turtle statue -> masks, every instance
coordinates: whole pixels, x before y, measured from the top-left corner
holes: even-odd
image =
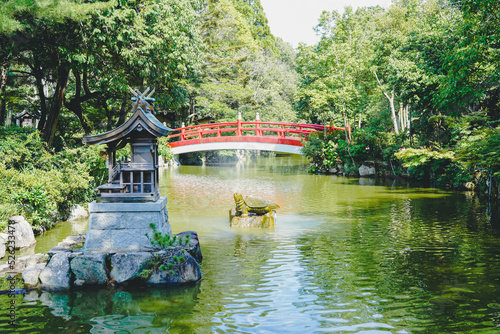
[[[236,213],[242,217],[248,217],[248,213],[253,213],[262,215],[272,211],[272,209],[279,208],[279,205],[262,199],[247,197],[246,196],[244,200],[242,195],[238,193],[234,193],[234,198],[236,205]]]

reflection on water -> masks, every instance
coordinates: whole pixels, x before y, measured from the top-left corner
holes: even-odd
[[[36,331],[50,333],[359,333],[496,333],[500,332],[500,235],[497,221],[488,215],[489,209],[469,194],[414,188],[396,182],[309,175],[301,158],[282,157],[230,166],[182,167],[165,171],[161,190],[169,199],[169,217],[174,233],[192,229],[199,233],[204,259],[202,266],[204,277],[198,285],[174,289],[132,289],[128,287],[79,290],[69,293],[32,292],[24,298],[18,297],[20,326],[25,332]],[[230,229],[228,221],[228,209],[235,204],[231,195],[235,192],[265,198],[280,204],[275,228],[267,230]],[[0,295],[0,305],[4,310],[7,299]],[[0,322],[0,331],[8,331],[10,327]]]

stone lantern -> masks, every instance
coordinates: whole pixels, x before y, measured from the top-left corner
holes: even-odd
[[[145,234],[153,232],[149,226],[152,222],[156,226],[156,230],[171,235],[166,206],[168,198],[160,196],[159,185],[157,138],[165,135],[172,130],[161,123],[153,114],[153,106],[149,103],[155,100],[151,97],[154,90],[148,94],[149,88],[143,93],[130,89],[133,94],[133,114],[124,124],[113,130],[101,134],[83,137],[83,142],[89,145],[100,144],[107,144],[106,154],[108,171],[108,182],[97,187],[98,195],[97,200],[89,204],[89,227],[84,248],[89,249],[141,249],[151,247],[150,243]],[[121,162],[117,161],[116,151],[126,146],[130,144],[130,158]]]

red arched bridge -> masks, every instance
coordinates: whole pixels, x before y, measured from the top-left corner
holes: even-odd
[[[289,123],[285,122],[262,122],[257,119],[256,121],[246,122],[239,120],[235,122],[215,123],[191,126],[174,129],[171,135],[169,144],[174,154],[179,154],[191,152],[218,150],[259,150],[280,152],[284,153],[301,154],[302,142],[310,133],[321,132],[325,130],[325,126],[321,125]],[[328,131],[336,130],[340,130],[344,131],[344,128],[332,127],[326,127]]]

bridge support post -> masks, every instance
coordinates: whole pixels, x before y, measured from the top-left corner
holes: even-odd
[[[241,126],[242,121],[242,117],[241,112],[238,112],[237,128],[236,135],[238,136],[242,136],[242,124]]]
[[[256,128],[255,135],[258,136],[262,136],[262,130],[258,129],[260,128],[260,116],[258,112],[257,111],[256,116],[255,123],[256,121],[255,128]]]
[[[182,122],[181,127],[181,133],[180,140],[183,141],[185,140],[185,124],[186,123]]]

